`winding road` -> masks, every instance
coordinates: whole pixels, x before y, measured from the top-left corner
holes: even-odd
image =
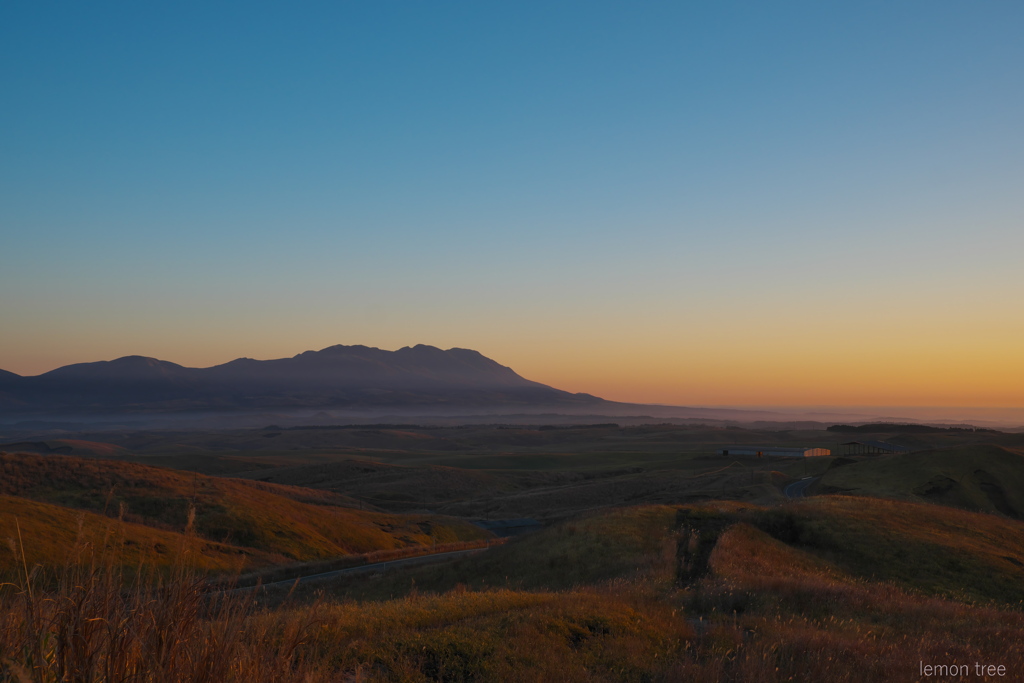
[[[821,477],[806,477],[798,481],[791,483],[784,487],[783,492],[787,498],[800,498],[808,496],[806,492],[809,486],[815,482]]]
[[[378,571],[385,571],[389,569],[417,564],[426,564],[434,562],[440,562],[468,555],[487,551],[490,547],[484,547],[422,555],[381,562],[325,572],[257,585],[237,588],[221,592],[230,594],[259,589],[265,590],[271,587],[290,587],[298,583],[305,583],[316,580],[327,579],[342,575]]]

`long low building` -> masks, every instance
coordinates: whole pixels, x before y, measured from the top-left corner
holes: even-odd
[[[856,441],[846,442],[842,444],[846,450],[846,455],[875,455],[890,454],[909,453],[911,449],[907,447],[886,442],[865,440],[867,441]]]
[[[730,456],[785,457],[803,457],[826,456],[832,455],[830,449],[822,448],[811,448],[803,447],[797,448],[770,446],[727,446],[719,449],[719,455]]]

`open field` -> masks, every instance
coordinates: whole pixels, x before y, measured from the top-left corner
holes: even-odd
[[[1011,517],[1024,518],[1024,450],[985,444],[862,459],[827,471],[818,485],[818,491],[866,495],[933,502],[973,510],[1000,513]]]
[[[1009,447],[1024,447],[1024,434],[968,431],[902,432],[896,427],[887,432],[853,433],[827,431],[823,428],[790,429],[770,424],[761,429],[700,425],[539,425],[418,426],[412,425],[363,425],[323,428],[315,427],[209,431],[125,431],[29,436],[19,441],[43,443],[45,448],[67,448],[71,440],[91,444],[66,453],[85,456],[98,453],[100,448],[115,449],[125,457],[149,460],[152,464],[220,474],[302,464],[320,464],[348,458],[369,459],[393,464],[450,466],[468,469],[580,470],[637,467],[652,469],[686,468],[693,457],[712,456],[721,446],[749,444],[784,446],[817,446],[839,451],[841,442],[859,439],[890,441],[917,450],[988,442]]]
[[[1024,523],[1014,518],[1022,489],[1018,435],[944,431],[937,440],[974,442],[896,456],[794,459],[717,457],[716,444],[828,445],[826,433],[683,428],[590,426],[578,428],[393,428],[231,432],[92,435],[46,444],[47,454],[0,454],[0,534],[13,540],[0,554],[9,583],[0,594],[6,613],[0,627],[0,671],[54,671],[57,641],[75,634],[101,660],[128,647],[125,661],[173,680],[441,681],[916,680],[920,665],[985,662],[1024,676]],[[441,548],[471,548],[489,535],[469,519],[539,519],[545,527],[460,559],[375,573],[350,574],[241,594],[210,593],[205,577],[229,586],[240,571],[246,584],[293,578]],[[88,625],[115,617],[140,627],[129,645]],[[806,499],[787,500],[782,489],[804,477],[821,477]],[[182,653],[170,658],[150,649],[164,634],[175,633]],[[960,483],[960,497],[928,495],[940,475]],[[59,454],[73,442],[86,458]],[[165,618],[171,613],[190,615],[187,625]]]
[[[1002,540],[1024,535],[1021,522],[923,504],[836,496],[766,507],[737,503],[623,508],[573,520],[450,565],[427,566],[330,582],[258,605],[247,598],[215,598],[209,605],[185,575],[153,593],[112,593],[101,571],[78,577],[61,590],[81,606],[76,613],[62,607],[67,603],[8,587],[0,596],[7,609],[0,630],[0,652],[10,672],[85,667],[118,654],[138,668],[181,681],[224,680],[502,681],[507,680],[572,681],[870,681],[915,680],[922,665],[999,665],[1009,681],[1024,671],[1024,618],[1019,587],[1024,569],[1005,559],[1024,560],[1024,548]],[[133,627],[121,641],[93,624],[116,616]],[[907,550],[885,574],[877,574],[876,555],[891,556],[893,545]],[[173,636],[171,651],[153,650],[155,628]],[[976,578],[996,568],[1005,578],[978,584]],[[79,649],[56,650],[61,638],[78,638]]]
[[[99,528],[101,520],[112,516],[129,524],[135,535],[147,528],[161,539],[144,541],[146,546],[177,547],[179,542],[169,540],[191,526],[198,538],[237,557],[258,560],[257,565],[322,560],[350,554],[479,539],[489,534],[462,520],[431,515],[397,515],[366,509],[357,502],[331,492],[228,479],[109,460],[27,454],[0,454],[0,536],[14,538],[17,524],[27,516],[32,516],[33,534],[21,534],[28,554],[52,561],[53,553],[36,547],[50,547],[51,539],[74,533],[77,518],[88,519],[87,529]],[[240,569],[240,561],[229,565],[217,564],[221,569]],[[10,555],[2,555],[0,561],[11,562]],[[39,513],[33,515],[26,505]]]
[[[375,581],[338,581],[338,589],[353,598],[401,596],[410,590],[445,592],[460,584],[471,588],[566,588],[644,571],[669,544],[675,548],[679,527],[691,527],[715,542],[726,528],[750,528],[787,546],[830,576],[900,586],[903,590],[965,601],[1024,605],[1024,524],[998,516],[966,512],[940,506],[852,497],[833,496],[804,499],[770,507],[726,500],[686,506],[648,506],[620,508],[571,520],[516,540],[479,557],[469,558],[445,567],[430,567],[382,577]]]
[[[143,566],[166,568],[180,561],[186,556],[197,571],[212,574],[236,573],[246,568],[269,567],[282,560],[279,556],[253,548],[215,542],[182,533],[115,519],[98,514],[6,495],[0,495],[0,578],[8,580],[19,572],[22,559],[30,566],[60,567],[70,560],[76,563],[89,563],[97,556],[114,556],[126,569]]]
[[[628,508],[575,520],[452,565],[418,568],[371,578],[342,579],[322,588],[327,601],[343,598],[342,607],[320,607],[350,667],[385,680],[389,674],[367,661],[386,661],[407,672],[408,680],[429,680],[429,665],[495,680],[507,675],[573,680],[715,680],[820,680],[863,681],[915,680],[919,663],[997,662],[1018,674],[1024,671],[1024,602],[1020,587],[1024,574],[1024,527],[1018,522],[926,505],[855,498],[828,498],[795,502],[771,508],[736,503]],[[364,640],[345,628],[361,617],[382,617],[404,625]],[[425,662],[405,650],[407,641],[425,645],[432,654]],[[569,606],[606,604],[607,610],[574,615]],[[467,638],[472,629],[484,630],[487,637]],[[545,651],[546,657],[530,657],[529,649]]]

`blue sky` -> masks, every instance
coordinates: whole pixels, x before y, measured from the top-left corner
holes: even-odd
[[[0,242],[5,264],[0,273],[0,367],[30,375],[67,363],[137,353],[205,366],[239,356],[276,357],[342,342],[394,348],[419,343],[476,348],[536,380],[616,398],[686,403],[844,402],[812,382],[824,372],[836,387],[872,364],[898,369],[925,336],[934,370],[982,353],[1002,360],[962,401],[1024,404],[1024,395],[998,383],[1024,379],[1007,341],[1024,330],[1013,312],[1024,291],[1019,255],[1024,244],[1024,133],[1024,4],[931,2],[886,3],[468,3],[77,3],[4,3],[0,13]],[[919,403],[935,393],[927,364],[885,386],[878,403]],[[808,377],[774,398],[770,386],[799,365]],[[860,321],[891,332],[889,348],[865,333]],[[958,402],[955,390],[935,400]]]

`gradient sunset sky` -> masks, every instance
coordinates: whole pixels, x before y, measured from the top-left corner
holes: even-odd
[[[903,405],[1024,406],[1024,3],[1017,0],[976,2],[444,2],[202,3],[4,2],[0,9],[0,369],[34,375],[65,364],[137,354],[203,367],[241,357],[274,358],[340,343],[393,348],[420,343],[476,349],[531,379],[616,400],[692,405]]]

